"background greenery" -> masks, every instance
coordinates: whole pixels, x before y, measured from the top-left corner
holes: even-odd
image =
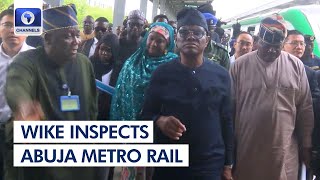
[[[110,6],[110,8],[105,8],[89,6],[85,0],[64,0],[64,4],[68,4],[72,3],[76,5],[77,11],[78,12],[77,17],[81,28],[83,27],[82,22],[85,16],[87,15],[91,15],[95,19],[99,17],[104,17],[108,19],[110,21],[108,22],[113,22],[113,10]]]
[[[89,6],[85,0],[64,0],[64,4],[67,4],[72,3],[76,5],[77,11],[77,16],[79,23],[81,29],[83,27],[82,22],[84,18],[86,15],[90,15],[94,17],[94,19],[98,18],[99,17],[103,17],[107,18],[111,23],[113,20],[113,10],[111,7],[107,8],[105,8]],[[4,10],[5,9],[15,1],[13,0],[0,0],[0,11]]]
[[[9,8],[7,7],[13,3],[13,0],[0,0],[0,11],[2,11],[7,8]]]

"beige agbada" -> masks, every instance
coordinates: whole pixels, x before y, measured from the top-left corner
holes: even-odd
[[[267,63],[258,57],[256,50],[239,58],[233,66],[230,71],[232,77],[235,102],[235,124],[236,150],[236,164],[234,178],[236,180],[298,180],[298,174],[299,160],[298,149],[304,147],[311,147],[311,137],[313,126],[314,116],[313,118],[312,100],[308,82],[304,66],[300,60],[286,52],[282,52],[279,58],[273,62]]]

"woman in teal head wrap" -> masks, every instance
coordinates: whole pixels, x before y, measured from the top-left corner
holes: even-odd
[[[134,120],[138,119],[143,105],[145,90],[149,84],[152,72],[160,65],[169,61],[177,57],[177,55],[173,53],[174,45],[174,30],[170,25],[162,22],[158,22],[151,25],[142,42],[138,50],[130,57],[126,61],[119,75],[117,83],[115,87],[116,91],[113,96],[111,108],[111,119],[116,120]]]

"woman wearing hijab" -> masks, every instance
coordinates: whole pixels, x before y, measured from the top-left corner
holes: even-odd
[[[150,30],[145,36],[139,48],[132,56],[128,58],[123,67],[120,73],[119,78],[115,87],[116,91],[115,95],[113,96],[111,110],[111,119],[120,120],[134,120],[139,119],[139,114],[143,105],[144,95],[145,90],[149,84],[152,72],[160,65],[173,59],[178,56],[173,53],[174,45],[174,33],[173,28],[169,25],[163,22],[159,22],[151,25]]]
[[[110,81],[110,79],[113,75],[112,71],[114,66],[115,61],[118,60],[119,48],[119,40],[116,34],[108,34],[103,36],[97,44],[94,54],[90,59],[93,65],[94,70],[96,79],[97,79],[103,82],[104,84],[109,85]],[[109,113],[111,101],[111,97],[109,94],[100,91],[99,93],[98,104],[98,115],[97,119],[100,120],[105,120],[109,119]]]
[[[115,85],[116,92],[112,99],[111,114],[111,119],[118,120],[138,120],[141,113],[144,100],[144,93],[149,84],[152,72],[160,65],[169,61],[177,57],[177,55],[173,53],[174,45],[174,30],[170,25],[162,22],[158,22],[151,25],[149,30],[145,35],[143,40],[140,45],[139,49],[130,57],[126,61],[120,73],[116,86]],[[140,178],[144,179],[145,173],[144,168],[136,168],[131,167],[122,169],[122,179],[127,180],[140,179]]]

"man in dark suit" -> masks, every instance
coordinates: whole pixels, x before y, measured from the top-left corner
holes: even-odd
[[[80,52],[88,57],[91,57],[94,53],[96,46],[98,42],[105,33],[107,32],[108,26],[109,21],[105,18],[104,17],[101,17],[97,18],[94,24],[94,31],[95,35],[94,38],[92,38],[82,42],[79,49],[80,49]]]

